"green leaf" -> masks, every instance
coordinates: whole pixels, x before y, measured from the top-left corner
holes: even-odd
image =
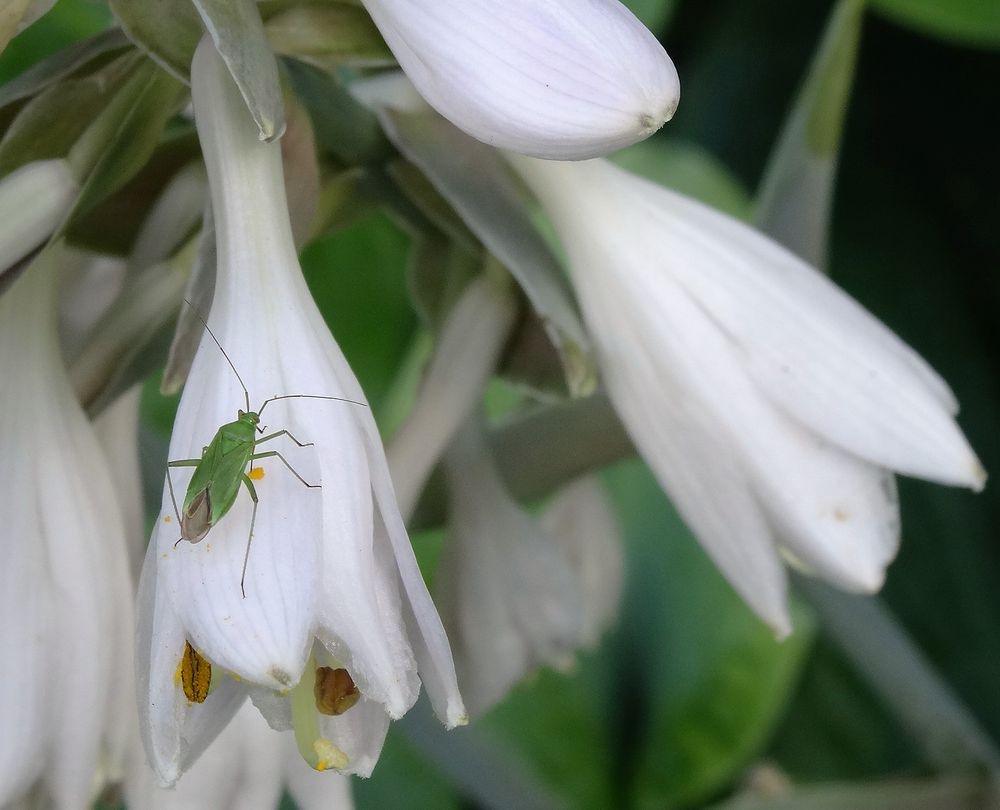
[[[703,148],[694,143],[672,139],[658,135],[616,153],[611,157],[615,163],[627,170],[710,205],[737,218],[746,219],[750,215],[751,203],[747,191],[728,169]]]
[[[629,546],[632,577],[623,621],[622,651],[631,651],[638,676],[635,715],[628,759],[630,792],[635,806],[657,808],[688,805],[705,799],[733,781],[754,755],[761,752],[787,704],[813,634],[808,614],[794,610],[796,632],[784,642],[776,642],[768,629],[756,619],[724,579],[671,508],[648,470],[637,460],[615,467],[608,477]]]
[[[661,34],[677,6],[676,0],[624,0],[624,4],[654,33]]]
[[[0,148],[0,174],[5,174],[29,162],[68,155],[74,144],[112,102],[135,68],[140,57],[133,52],[113,60],[89,76],[67,80],[49,87],[26,103],[18,112],[5,133]]]
[[[391,52],[368,14],[360,7],[340,3],[316,2],[296,5],[269,18],[265,26],[268,38],[276,53],[294,57],[326,70],[332,70],[342,64],[357,64],[367,66],[382,64],[390,65],[394,63]]]
[[[41,60],[65,48],[73,46],[80,39],[97,34],[108,26],[110,16],[105,5],[79,0],[62,0],[46,14],[14,38],[0,56],[0,84],[7,82]]]
[[[841,0],[833,11],[822,41],[773,151],[759,191],[754,218],[759,227],[811,264],[821,268],[826,266],[830,215],[840,144],[853,81],[865,5],[863,0]]]
[[[318,144],[326,151],[347,164],[363,164],[379,162],[391,154],[392,150],[381,130],[375,116],[355,99],[337,79],[310,65],[291,59],[284,59],[283,64],[296,95],[309,112]]]
[[[33,0],[7,0],[0,8],[0,53],[4,50],[9,42],[15,35],[21,22]]]
[[[303,253],[302,262],[307,282],[319,307],[339,344],[347,357],[376,413],[382,400],[391,387],[397,369],[411,342],[416,321],[407,299],[404,273],[408,252],[408,239],[382,213],[368,217],[335,234],[316,240]]]
[[[433,769],[413,746],[391,726],[386,742],[374,772],[369,779],[353,779],[352,786],[356,810],[382,810],[387,807],[396,810],[424,810],[429,807],[435,810],[460,810],[463,805],[452,787]]]
[[[923,33],[954,41],[961,44],[993,48],[1000,47],[1000,5],[994,0],[869,0],[872,7],[894,21],[910,26]]]
[[[119,24],[130,40],[162,67],[184,82],[189,82],[191,61],[196,47],[204,32],[204,28],[197,12],[189,0],[109,0],[110,7]]]
[[[258,128],[260,139],[269,142],[281,137],[285,128],[285,114],[276,60],[269,44],[255,0],[193,0],[211,37],[238,87]]]
[[[69,46],[31,67],[15,79],[0,87],[0,109],[33,96],[61,81],[67,79],[89,67],[97,60],[107,60],[130,45],[120,30],[110,30]]]
[[[73,210],[67,218],[67,222],[85,212],[120,187],[140,170],[153,153],[162,136],[167,120],[177,109],[183,97],[184,87],[178,81],[145,58],[133,74],[69,153],[70,163],[78,170],[82,169],[85,177],[80,195]]]
[[[547,668],[539,671],[513,690],[496,708],[475,723],[478,729],[514,750],[542,784],[567,801],[565,805],[582,810],[600,810],[615,806],[614,768],[616,760],[615,741],[611,719],[620,707],[624,696],[609,671],[610,661],[606,650],[581,656],[572,674],[562,674]]]

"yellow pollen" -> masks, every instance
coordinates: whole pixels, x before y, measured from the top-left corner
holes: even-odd
[[[321,737],[314,740],[313,747],[318,759],[314,769],[318,771],[324,771],[331,768],[338,769],[343,769],[347,767],[349,759],[345,753],[334,745],[330,740]]]
[[[172,517],[169,515],[165,515],[164,518],[164,524],[168,524],[172,522]]]
[[[249,472],[247,476],[253,480],[259,480],[263,479],[265,475],[265,470],[261,467],[253,467]]]

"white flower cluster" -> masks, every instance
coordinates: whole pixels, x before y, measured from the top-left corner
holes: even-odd
[[[0,270],[20,275],[0,296],[0,371],[5,381],[0,417],[0,513],[6,515],[0,585],[0,807],[38,800],[66,810],[86,807],[101,784],[125,779],[127,800],[136,807],[271,806],[287,784],[303,807],[351,806],[347,781],[319,783],[293,752],[315,770],[369,776],[378,760],[390,722],[406,714],[425,687],[438,718],[450,729],[489,708],[531,669],[566,663],[577,649],[594,644],[616,615],[623,579],[623,552],[610,506],[595,478],[578,480],[533,518],[507,492],[483,430],[478,406],[523,307],[506,276],[471,280],[445,320],[414,407],[386,453],[363,392],[302,277],[289,219],[280,143],[261,143],[243,98],[211,39],[203,38],[190,67],[194,114],[208,175],[215,240],[215,292],[174,423],[163,495],[137,588],[137,715],[132,704],[132,590],[126,529],[140,523],[137,491],[114,473],[136,473],[134,443],[111,470],[67,377],[56,331],[58,274],[69,254],[62,240],[47,244],[79,195],[80,183],[64,159],[29,162],[0,181]],[[877,591],[900,540],[894,473],[980,489],[986,476],[954,421],[958,406],[947,386],[921,358],[825,277],[747,225],[614,167],[600,156],[644,138],[671,118],[679,101],[678,74],[658,41],[616,0],[364,0],[364,5],[422,99],[462,131],[503,152],[555,224],[607,392],[637,449],[732,586],[779,635],[789,633],[785,562],[853,591]],[[404,527],[433,468],[444,459],[450,530],[432,601]],[[135,439],[136,392],[123,401],[121,423]],[[149,760],[126,756],[139,736]],[[178,307],[176,284],[162,295]]]

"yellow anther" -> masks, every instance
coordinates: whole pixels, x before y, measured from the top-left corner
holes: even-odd
[[[164,515],[164,524],[168,524],[172,522],[172,516],[168,515]]]
[[[361,699],[361,694],[347,670],[342,668],[317,667],[314,688],[314,694],[317,710],[322,714],[330,716],[338,716],[344,713],[356,704]]]
[[[186,640],[184,650],[179,666],[181,684],[186,698],[193,703],[203,703],[207,698],[211,681],[212,668],[210,662],[199,654]]]
[[[263,467],[253,467],[248,473],[248,477],[253,480],[260,480],[264,478],[265,472]]]

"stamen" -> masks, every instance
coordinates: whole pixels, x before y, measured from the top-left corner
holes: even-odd
[[[333,716],[340,716],[354,706],[361,699],[361,694],[347,670],[342,668],[324,667],[317,667],[314,690],[314,695],[317,710],[324,715]]]
[[[185,696],[190,702],[199,704],[204,702],[209,694],[212,672],[211,663],[197,652],[186,640],[184,650],[179,666],[180,679]]]
[[[321,734],[315,696],[317,677],[315,660],[310,657],[301,679],[291,690],[289,697],[291,709],[293,730],[297,746],[301,756],[311,767],[318,771],[326,770],[331,768],[342,769],[348,765],[349,759],[345,753]]]
[[[252,469],[247,473],[249,478],[256,481],[265,478],[265,473],[264,468],[259,466]]]

